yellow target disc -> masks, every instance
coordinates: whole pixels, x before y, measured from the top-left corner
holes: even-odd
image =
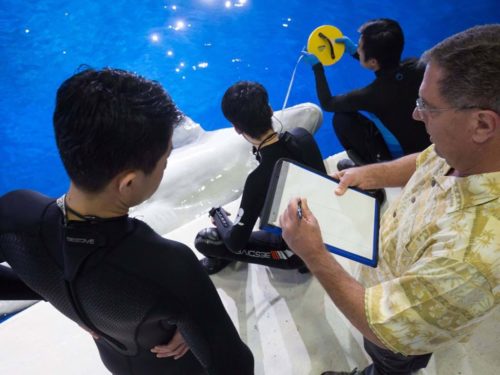
[[[322,64],[326,66],[334,64],[341,58],[345,51],[345,47],[343,43],[335,43],[335,39],[343,36],[341,31],[336,27],[329,25],[323,25],[313,30],[308,39],[307,47],[307,51],[314,54],[319,59]]]

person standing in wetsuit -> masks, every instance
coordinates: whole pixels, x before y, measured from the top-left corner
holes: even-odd
[[[236,132],[241,135],[251,144],[259,166],[249,174],[244,186],[240,207],[234,222],[230,220],[227,213],[220,207],[212,209],[209,214],[216,227],[206,228],[200,231],[195,239],[195,248],[207,257],[200,261],[208,274],[217,273],[233,261],[241,261],[288,269],[298,269],[302,272],[307,272],[303,262],[289,249],[281,236],[263,231],[252,231],[263,207],[274,166],[280,158],[287,158],[297,161],[321,172],[326,173],[321,154],[312,135],[306,130],[299,127],[281,135],[274,131],[272,124],[273,111],[269,104],[267,90],[258,82],[240,81],[229,87],[222,98],[222,110],[224,115],[232,124]]]
[[[404,37],[402,29],[396,21],[389,19],[376,19],[367,22],[359,28],[360,36],[358,47],[347,37],[337,38],[335,42],[344,44],[347,52],[357,59],[363,67],[374,72],[376,77],[372,83],[365,87],[345,94],[332,96],[325,74],[323,66],[314,55],[304,52],[304,59],[311,65],[315,76],[317,95],[323,110],[335,113],[333,120],[333,127],[336,135],[352,161],[359,165],[394,159],[401,156],[421,151],[431,144],[424,126],[412,118],[412,114],[418,94],[418,89],[423,77],[424,69],[414,57],[400,61],[404,45]],[[355,165],[344,160],[339,163],[341,168]]]
[[[53,120],[57,146],[65,168],[71,180],[68,192],[56,200],[28,190],[15,191],[0,197],[0,261],[7,261],[18,278],[65,315],[93,334],[103,363],[112,374],[215,375],[253,374],[253,356],[241,339],[225,309],[215,288],[191,250],[183,244],[163,238],[143,222],[128,216],[129,208],[140,203],[152,195],[161,181],[172,146],[172,134],[182,115],[161,85],[128,72],[112,69],[94,70],[88,69],[69,78],[59,87]],[[13,280],[15,291],[23,289]]]

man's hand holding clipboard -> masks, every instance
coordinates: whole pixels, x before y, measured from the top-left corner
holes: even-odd
[[[305,241],[297,238],[298,234],[311,240],[311,233],[317,233],[328,251],[373,267],[377,265],[378,241],[379,206],[375,198],[355,188],[346,188],[339,184],[339,181],[327,175],[287,159],[280,159],[275,166],[262,213],[260,227],[265,230],[275,233],[282,233],[282,223],[297,230],[296,234],[291,232],[285,240],[292,250],[296,251],[288,240],[294,243]],[[338,192],[334,193],[338,189],[343,191],[341,197]]]

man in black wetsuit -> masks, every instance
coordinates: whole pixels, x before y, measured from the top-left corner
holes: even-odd
[[[231,122],[237,133],[242,135],[253,147],[254,153],[260,165],[249,174],[245,183],[239,210],[234,223],[228,217],[227,213],[221,208],[213,208],[210,212],[215,228],[206,228],[199,232],[195,240],[195,248],[206,256],[201,262],[207,273],[212,274],[218,272],[234,260],[288,269],[299,269],[302,273],[307,271],[303,263],[288,247],[281,236],[263,231],[252,231],[263,207],[274,166],[280,158],[289,158],[313,168],[321,172],[326,173],[321,154],[311,134],[306,130],[299,127],[280,135],[273,130],[272,123],[273,112],[268,102],[268,94],[263,86],[255,82],[242,81],[231,86],[224,95],[222,101],[222,110],[226,118]]]
[[[346,94],[332,96],[325,76],[324,67],[314,55],[305,53],[304,59],[312,65],[315,77],[318,99],[323,110],[335,113],[333,120],[334,131],[350,158],[357,164],[364,164],[393,159],[405,155],[421,151],[431,144],[424,126],[412,118],[412,114],[418,94],[418,89],[423,77],[424,68],[418,64],[417,59],[411,58],[400,62],[404,44],[404,37],[401,27],[396,21],[388,19],[376,19],[363,24],[360,28],[359,46],[357,46],[347,37],[338,38],[335,42],[345,44],[347,52],[359,61],[362,66],[375,72],[376,79],[366,87],[352,91]],[[341,161],[341,166],[354,166],[346,161]]]
[[[161,237],[142,221],[128,217],[129,208],[140,203],[153,194],[162,178],[172,146],[173,129],[182,117],[172,100],[159,84],[127,72],[113,69],[95,70],[87,69],[66,80],[58,90],[54,121],[56,141],[64,166],[71,180],[69,192],[56,200],[28,190],[14,191],[0,198],[0,261],[7,261],[16,275],[26,284],[65,315],[93,334],[104,365],[114,374],[173,374],[177,375],[220,374],[253,374],[253,356],[238,334],[221,301],[215,288],[191,250],[184,245]]]

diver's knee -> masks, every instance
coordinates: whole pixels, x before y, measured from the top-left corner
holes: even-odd
[[[195,238],[194,244],[196,249],[205,255],[207,255],[207,253],[211,253],[211,250],[216,246],[220,246],[224,244],[216,228],[211,227],[209,228],[205,228],[198,232]]]

